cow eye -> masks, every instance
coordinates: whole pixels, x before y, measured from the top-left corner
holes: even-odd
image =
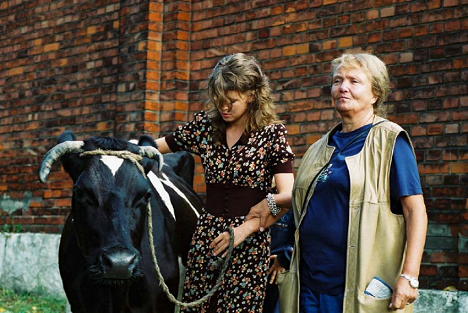
[[[78,199],[83,198],[84,196],[84,191],[80,188],[74,188],[73,193],[74,196]]]
[[[98,203],[98,202],[93,193],[87,190],[85,190],[79,187],[75,187],[73,190],[73,195],[75,199],[81,203],[88,205],[94,205]]]

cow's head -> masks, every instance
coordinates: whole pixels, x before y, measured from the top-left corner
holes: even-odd
[[[71,214],[69,218],[72,224],[72,228],[81,251],[90,266],[89,269],[96,280],[105,283],[118,283],[141,277],[139,249],[144,232],[147,206],[152,193],[150,184],[144,175],[158,162],[162,166],[162,157],[155,147],[153,139],[147,136],[140,138],[140,145],[114,138],[91,138],[84,141],[75,141],[74,133],[66,132],[59,137],[59,144],[49,151],[42,162],[39,174],[40,180],[44,182],[54,161],[60,158],[65,169],[74,181]],[[142,166],[138,166],[129,160],[118,156],[120,152],[124,154],[130,152],[139,159],[138,155],[144,158],[136,161]],[[99,154],[94,155],[89,151],[112,151],[104,155]]]

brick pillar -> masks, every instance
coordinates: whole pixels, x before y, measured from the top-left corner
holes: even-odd
[[[119,13],[119,53],[118,66],[119,70],[118,77],[115,122],[115,136],[125,138],[135,138],[144,131],[145,125],[146,92],[149,83],[150,84],[152,89],[157,89],[157,84],[147,82],[147,76],[146,69],[149,62],[159,63],[159,58],[157,54],[151,54],[149,48],[158,49],[153,47],[154,41],[149,42],[148,38],[150,34],[149,25],[149,18],[155,19],[160,13],[156,12],[148,13],[150,2],[141,0],[131,0],[127,1],[122,1]]]
[[[186,0],[166,2],[164,9],[163,50],[161,65],[161,115],[160,120],[161,132],[164,134],[170,133],[180,124],[187,121],[188,117],[188,101],[190,64],[189,60],[190,56],[191,6],[191,1]]]

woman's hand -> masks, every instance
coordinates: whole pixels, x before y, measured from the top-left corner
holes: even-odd
[[[248,214],[245,219],[247,221],[258,218],[260,219],[260,231],[263,231],[266,224],[266,222],[269,216],[271,216],[271,212],[268,206],[266,198],[260,202],[251,208]]]
[[[287,210],[291,208],[292,204],[292,190],[294,182],[294,178],[293,173],[276,173],[274,177],[275,182],[278,193],[273,195],[277,206],[282,209],[278,216],[274,217],[271,213],[266,198],[251,208],[249,213],[246,217],[245,221],[250,221],[248,220],[259,218],[259,230],[262,231],[276,222]]]
[[[399,277],[394,287],[389,309],[394,310],[399,310],[405,308],[405,306],[414,302],[418,296],[418,290],[411,287],[408,281],[404,277]]]
[[[222,233],[216,238],[212,242],[209,247],[213,250],[213,255],[217,256],[218,255],[228,249],[230,240],[230,235],[227,231]],[[254,232],[248,227],[250,225],[244,223],[239,226],[234,228],[234,247],[236,247],[242,243],[245,239]],[[222,256],[224,258],[227,254],[227,250]]]
[[[270,261],[273,260],[275,260],[274,261],[271,267],[268,269],[267,274],[269,275],[271,274],[269,283],[272,284],[277,284],[278,282],[278,274],[284,272],[285,270],[285,268],[281,266],[280,262],[278,260],[277,255],[271,255],[270,257]]]

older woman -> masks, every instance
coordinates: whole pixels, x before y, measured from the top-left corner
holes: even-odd
[[[325,136],[310,147],[303,159],[297,174],[293,194],[293,206],[297,228],[294,254],[288,279],[292,281],[297,298],[287,311],[304,313],[319,312],[382,312],[400,309],[410,313],[417,294],[419,269],[423,251],[427,226],[427,217],[414,152],[408,135],[400,126],[385,119],[382,106],[389,89],[389,79],[385,64],[374,55],[360,53],[343,55],[332,62],[332,102],[343,120]]]

